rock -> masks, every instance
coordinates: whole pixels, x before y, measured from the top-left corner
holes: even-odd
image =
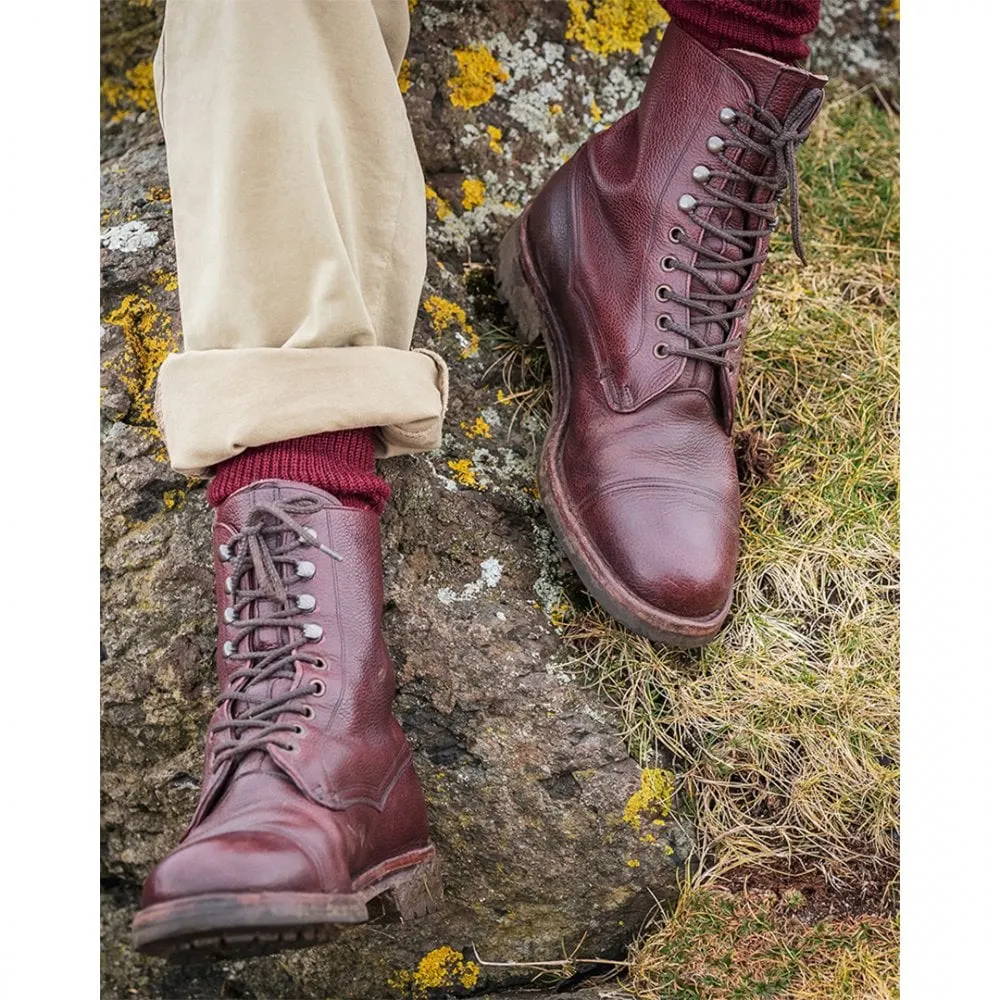
[[[494,992],[536,982],[532,962],[580,959],[554,972],[603,971],[586,958],[620,958],[657,900],[670,905],[676,867],[690,852],[690,835],[657,793],[666,775],[631,760],[614,711],[575,674],[557,630],[561,606],[579,593],[535,499],[533,464],[542,426],[544,357],[508,350],[512,334],[493,294],[490,266],[497,241],[533,190],[582,140],[636,103],[655,43],[655,29],[639,34],[638,50],[600,56],[566,39],[567,8],[518,0],[456,4],[418,2],[414,15],[406,98],[431,188],[428,279],[414,341],[442,352],[451,363],[453,392],[442,451],[384,463],[395,493],[384,523],[387,637],[398,666],[398,712],[413,744],[444,866],[447,900],[442,910],[413,925],[354,928],[321,949],[189,969],[138,956],[128,948],[129,924],[145,874],[178,841],[197,800],[203,733],[215,697],[210,522],[203,486],[171,472],[153,419],[152,390],[158,364],[182,342],[165,154],[149,92],[149,68],[163,5],[103,1],[102,250],[102,885],[103,995],[108,998],[367,998],[462,995],[470,990],[509,1000],[538,994]],[[847,4],[833,22],[852,25],[852,42],[817,43],[816,55],[865,81],[893,74],[894,44],[876,35],[875,4]],[[452,100],[457,50],[483,43],[502,67],[492,99],[470,108]],[[587,1000],[618,997],[613,985],[585,988]]]

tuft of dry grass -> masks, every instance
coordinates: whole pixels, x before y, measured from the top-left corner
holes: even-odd
[[[737,894],[689,887],[683,892],[671,920],[631,954],[629,992],[641,1000],[749,1000],[770,997],[786,1000],[895,1000],[898,996],[898,918],[867,915],[821,921],[811,924],[796,916],[798,900],[793,892],[780,897],[770,893]]]
[[[742,547],[733,614],[720,640],[698,652],[661,649],[619,626],[594,604],[575,608],[564,627],[582,672],[621,708],[624,731],[640,760],[672,767],[698,832],[701,864],[715,873],[755,864],[819,871],[834,885],[856,885],[859,877],[891,885],[898,857],[898,120],[866,94],[832,86],[831,97],[799,159],[808,266],[795,262],[785,226],[776,236],[772,264],[756,298],[741,383],[737,434],[744,473]],[[540,370],[534,350],[519,354],[512,342],[502,356],[505,384],[517,392]]]

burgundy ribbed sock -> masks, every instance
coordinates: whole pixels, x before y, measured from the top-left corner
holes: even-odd
[[[207,491],[207,499],[215,507],[237,490],[262,479],[278,479],[309,484],[331,493],[345,506],[382,512],[391,493],[390,485],[375,472],[375,431],[369,427],[311,435],[252,448],[217,465]]]
[[[750,50],[786,62],[803,61],[809,56],[809,50],[802,37],[815,31],[819,22],[820,0],[660,0],[661,4],[682,29],[711,50],[730,47]]]

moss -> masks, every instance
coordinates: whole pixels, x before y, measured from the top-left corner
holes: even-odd
[[[568,0],[570,16],[565,33],[566,39],[579,42],[587,51],[602,56],[624,51],[641,53],[643,39],[650,30],[665,23],[670,19],[657,0]]]
[[[646,768],[641,773],[639,790],[630,797],[623,811],[622,819],[636,831],[640,829],[643,820],[665,819],[669,814],[671,806],[674,776],[670,771],[656,768]]]
[[[494,96],[497,83],[507,80],[509,75],[485,46],[481,44],[472,48],[456,50],[453,54],[458,64],[458,73],[447,80],[447,84],[451,103],[457,107],[470,109],[484,104]]]
[[[479,981],[481,969],[474,961],[466,961],[461,953],[448,946],[442,946],[426,954],[419,962],[415,970],[399,970],[387,981],[390,987],[407,992],[416,996],[422,996],[431,990],[460,987],[471,991]]]
[[[462,205],[465,210],[470,210],[483,204],[485,199],[485,183],[481,180],[473,178],[466,178],[462,184]]]

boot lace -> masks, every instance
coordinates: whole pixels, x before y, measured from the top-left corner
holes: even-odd
[[[670,241],[695,251],[694,264],[688,264],[676,257],[664,256],[660,267],[667,272],[678,271],[691,275],[704,290],[682,295],[665,282],[655,292],[660,302],[675,302],[688,309],[688,326],[677,323],[668,312],[657,316],[657,329],[682,335],[687,346],[655,345],[654,354],[658,357],[676,356],[700,360],[733,371],[734,365],[725,357],[734,344],[729,339],[734,321],[745,316],[750,306],[737,304],[752,293],[757,282],[748,280],[752,267],[767,260],[767,252],[753,252],[765,227],[750,228],[752,221],[759,218],[772,232],[777,226],[777,203],[786,186],[789,190],[793,245],[800,260],[805,263],[800,226],[796,151],[808,135],[808,127],[823,97],[819,89],[810,89],[782,120],[761,105],[750,102],[751,114],[727,107],[720,110],[719,120],[729,128],[730,137],[711,136],[707,149],[721,161],[722,170],[699,165],[692,173],[693,180],[705,188],[707,196],[700,198],[684,193],[677,202],[680,209],[693,217],[700,228],[723,243],[719,250],[690,238],[682,227],[674,227],[668,235]],[[759,155],[760,165],[755,171],[725,157],[730,147]],[[739,197],[727,187],[744,182],[749,185],[749,198],[762,188],[772,193],[766,202],[754,202]],[[712,272],[734,272],[740,276],[740,287],[730,293],[712,278]],[[724,331],[720,343],[710,343],[694,327],[704,327],[718,323]],[[747,228],[719,224],[730,212]],[[728,243],[743,254],[735,260],[722,252]],[[701,207],[710,210],[702,216],[694,216]]]
[[[293,687],[297,661],[323,666],[321,658],[302,651],[302,646],[322,639],[322,627],[303,618],[317,607],[314,596],[292,592],[291,585],[311,578],[315,573],[315,564],[297,557],[300,548],[315,548],[337,561],[343,557],[319,542],[316,533],[295,520],[321,509],[321,501],[304,496],[280,502],[259,504],[250,511],[243,529],[219,549],[220,558],[233,566],[225,586],[232,599],[224,611],[224,620],[235,627],[232,639],[225,642],[223,652],[226,659],[243,662],[243,666],[234,671],[216,705],[230,704],[230,719],[212,726],[209,732],[230,734],[216,744],[212,769],[273,743],[287,750],[295,749],[282,734],[303,732],[301,725],[287,717],[295,714],[309,718],[314,713],[304,699],[324,693],[321,681]],[[254,641],[262,630],[277,630],[280,645],[270,648]]]

